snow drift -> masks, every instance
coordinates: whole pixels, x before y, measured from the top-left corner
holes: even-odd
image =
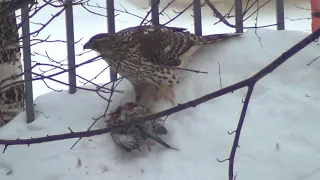
[[[102,179],[112,179],[116,180],[129,179],[167,179],[171,180],[180,179],[227,179],[228,162],[220,163],[215,159],[223,159],[229,156],[234,135],[227,134],[235,129],[238,121],[246,89],[241,89],[198,106],[169,116],[165,123],[169,133],[162,139],[180,149],[180,151],[169,150],[159,145],[154,146],[151,152],[140,152],[126,153],[118,148],[112,141],[109,134],[84,138],[70,151],[70,147],[77,139],[28,146],[9,146],[6,152],[0,155],[0,179],[9,180],[31,179],[35,180],[58,179],[89,179],[93,180]],[[320,104],[319,88],[320,62],[316,61],[308,66],[309,61],[319,56],[319,43],[313,43],[291,58],[279,68],[264,78],[256,85],[248,110],[241,136],[240,142],[235,161],[235,170],[237,174],[237,180],[243,180],[255,178],[262,180],[318,180],[320,175],[320,139],[318,135]],[[182,103],[202,96],[220,88],[219,65],[220,65],[222,87],[227,86],[249,77],[268,64],[284,51],[305,37],[306,33],[291,31],[277,31],[258,28],[257,33],[261,39],[261,43],[254,30],[250,30],[240,38],[227,40],[216,44],[207,45],[198,51],[193,57],[189,68],[208,72],[208,74],[185,73],[185,78],[175,89],[177,102]],[[0,139],[30,138],[68,132],[68,126],[74,131],[85,131],[96,117],[100,116],[105,110],[107,103],[94,92],[79,91],[71,96],[67,91],[46,93],[35,100],[37,113],[35,122],[25,125],[25,112],[21,114],[0,130]],[[114,110],[119,104],[134,100],[134,94],[132,86],[124,79],[117,88],[125,93],[116,93],[112,99],[110,110]],[[158,111],[172,107],[167,102],[161,102],[156,105]],[[103,119],[93,129],[105,127]]]

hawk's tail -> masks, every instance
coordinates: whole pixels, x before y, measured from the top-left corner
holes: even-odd
[[[244,34],[242,33],[225,33],[223,34],[218,34],[202,36],[197,36],[195,42],[196,40],[196,44],[199,45],[211,43],[227,39],[237,36]]]

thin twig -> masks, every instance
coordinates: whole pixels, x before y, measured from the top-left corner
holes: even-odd
[[[220,67],[220,63],[218,61],[218,66],[219,70],[218,68],[219,77],[220,85],[220,89],[222,89],[222,83],[221,74]]]

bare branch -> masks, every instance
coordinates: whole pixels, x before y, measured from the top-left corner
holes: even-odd
[[[181,15],[195,3],[193,2],[186,7],[186,8],[179,12],[173,11],[178,14],[173,18],[170,19],[170,20],[163,24],[161,25],[165,26],[176,19]]]
[[[153,10],[155,8],[156,8],[160,1],[161,0],[158,0],[156,4],[151,7],[151,8],[147,13],[141,22],[140,25],[141,27],[144,23],[144,22],[148,17]]]
[[[317,57],[312,60],[312,61],[307,64],[308,65],[310,65],[320,58],[320,56]]]
[[[219,18],[221,22],[222,22],[229,27],[234,28],[236,28],[236,26],[228,22],[225,18],[216,8],[209,0],[205,0],[205,1],[212,10],[214,12],[215,16]],[[275,26],[278,24],[272,24],[268,25],[261,26],[247,27],[242,27],[245,29],[252,29],[263,28],[268,27]],[[272,0],[269,0],[261,6],[250,15],[250,16],[243,20],[244,21],[251,17],[254,14],[261,8],[265,5],[270,1]],[[215,23],[216,24],[219,22]]]
[[[246,97],[244,102],[243,107],[238,124],[238,126],[235,133],[236,133],[235,136],[234,141],[230,155],[229,160],[229,180],[233,180],[234,176],[233,174],[234,172],[234,160],[236,152],[236,151],[238,147],[241,131],[245,117],[250,99],[252,94],[253,90],[255,84],[250,84],[252,85],[249,85]]]

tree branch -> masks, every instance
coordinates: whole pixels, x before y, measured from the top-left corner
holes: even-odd
[[[236,151],[238,147],[241,131],[245,117],[249,103],[253,90],[255,84],[251,84],[253,85],[248,86],[248,90],[246,96],[243,106],[242,110],[238,124],[237,128],[235,132],[236,133],[235,136],[232,148],[230,155],[229,159],[228,157],[229,163],[229,180],[233,180],[234,176],[234,160],[236,152]]]

